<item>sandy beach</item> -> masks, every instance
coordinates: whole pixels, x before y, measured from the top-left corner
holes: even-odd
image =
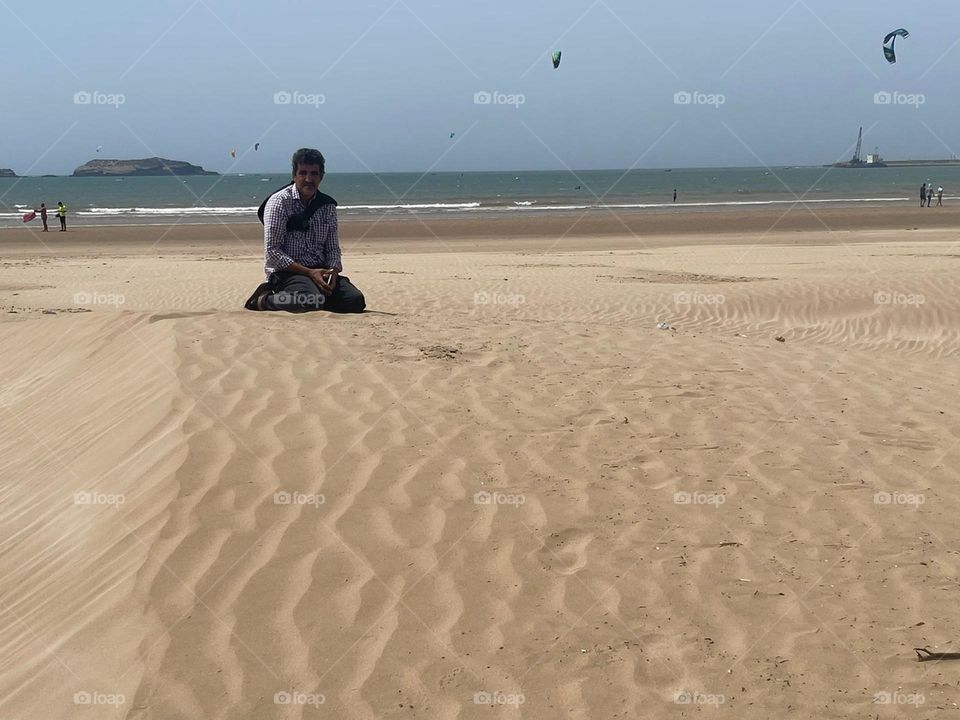
[[[245,312],[241,303],[262,278],[262,230],[257,224],[83,228],[43,235],[24,229],[0,232],[0,313],[5,349],[0,374],[3,474],[0,714],[5,718],[578,718],[939,717],[960,704],[955,663],[918,661],[913,647],[960,653],[960,624],[956,612],[960,375],[960,209],[797,209],[790,211],[528,217],[514,219],[342,221],[345,272],[366,295],[368,312],[358,317]]]

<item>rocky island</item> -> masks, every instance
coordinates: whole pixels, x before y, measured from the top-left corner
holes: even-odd
[[[185,162],[154,157],[152,158],[127,160],[105,159],[92,160],[74,170],[72,177],[109,177],[181,175],[185,176],[196,175],[218,175],[218,173],[204,170],[202,167]]]
[[[13,170],[0,168],[0,178],[16,178],[17,176]]]

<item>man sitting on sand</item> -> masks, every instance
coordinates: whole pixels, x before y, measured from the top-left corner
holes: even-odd
[[[265,270],[267,279],[246,302],[245,307],[251,310],[285,310],[291,312],[303,312],[322,309],[341,313],[360,313],[365,309],[365,297],[346,277],[340,275],[342,270],[335,199],[317,191],[325,172],[325,159],[318,150],[303,148],[295,152],[292,158],[293,183],[273,195],[266,201],[263,214]]]

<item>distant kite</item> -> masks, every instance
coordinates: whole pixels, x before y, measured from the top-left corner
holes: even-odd
[[[103,146],[102,145],[98,145],[95,151],[99,153],[102,149]]]
[[[254,148],[256,152],[257,150],[258,152],[260,145],[259,141],[257,144],[256,142]]]
[[[450,139],[453,139],[455,135],[455,133],[451,132],[449,136]]]
[[[236,149],[231,149],[230,151],[230,155],[232,158],[236,158]]]
[[[559,67],[561,61],[562,51],[555,51],[552,55],[552,60],[553,68],[556,69]]]
[[[905,29],[901,28],[887,34],[884,40],[883,47],[884,55],[887,61],[892,64],[897,62],[895,51],[895,42],[897,37],[909,38],[909,32]]]

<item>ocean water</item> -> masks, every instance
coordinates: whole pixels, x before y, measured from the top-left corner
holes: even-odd
[[[775,167],[613,171],[328,174],[321,189],[338,200],[340,216],[375,217],[416,214],[470,215],[602,211],[607,207],[625,211],[670,210],[686,212],[788,205],[800,198],[813,205],[868,204],[915,204],[921,184],[928,181],[945,188],[945,199],[956,200],[960,194],[960,167],[939,167],[867,169],[835,169],[820,167]],[[221,176],[98,178],[47,177],[0,179],[0,227],[21,226],[21,214],[45,201],[51,211],[61,199],[68,207],[70,225],[201,223],[208,222],[257,222],[256,210],[262,200],[289,180],[286,174],[250,174]],[[673,203],[673,188],[678,190],[677,205]]]

